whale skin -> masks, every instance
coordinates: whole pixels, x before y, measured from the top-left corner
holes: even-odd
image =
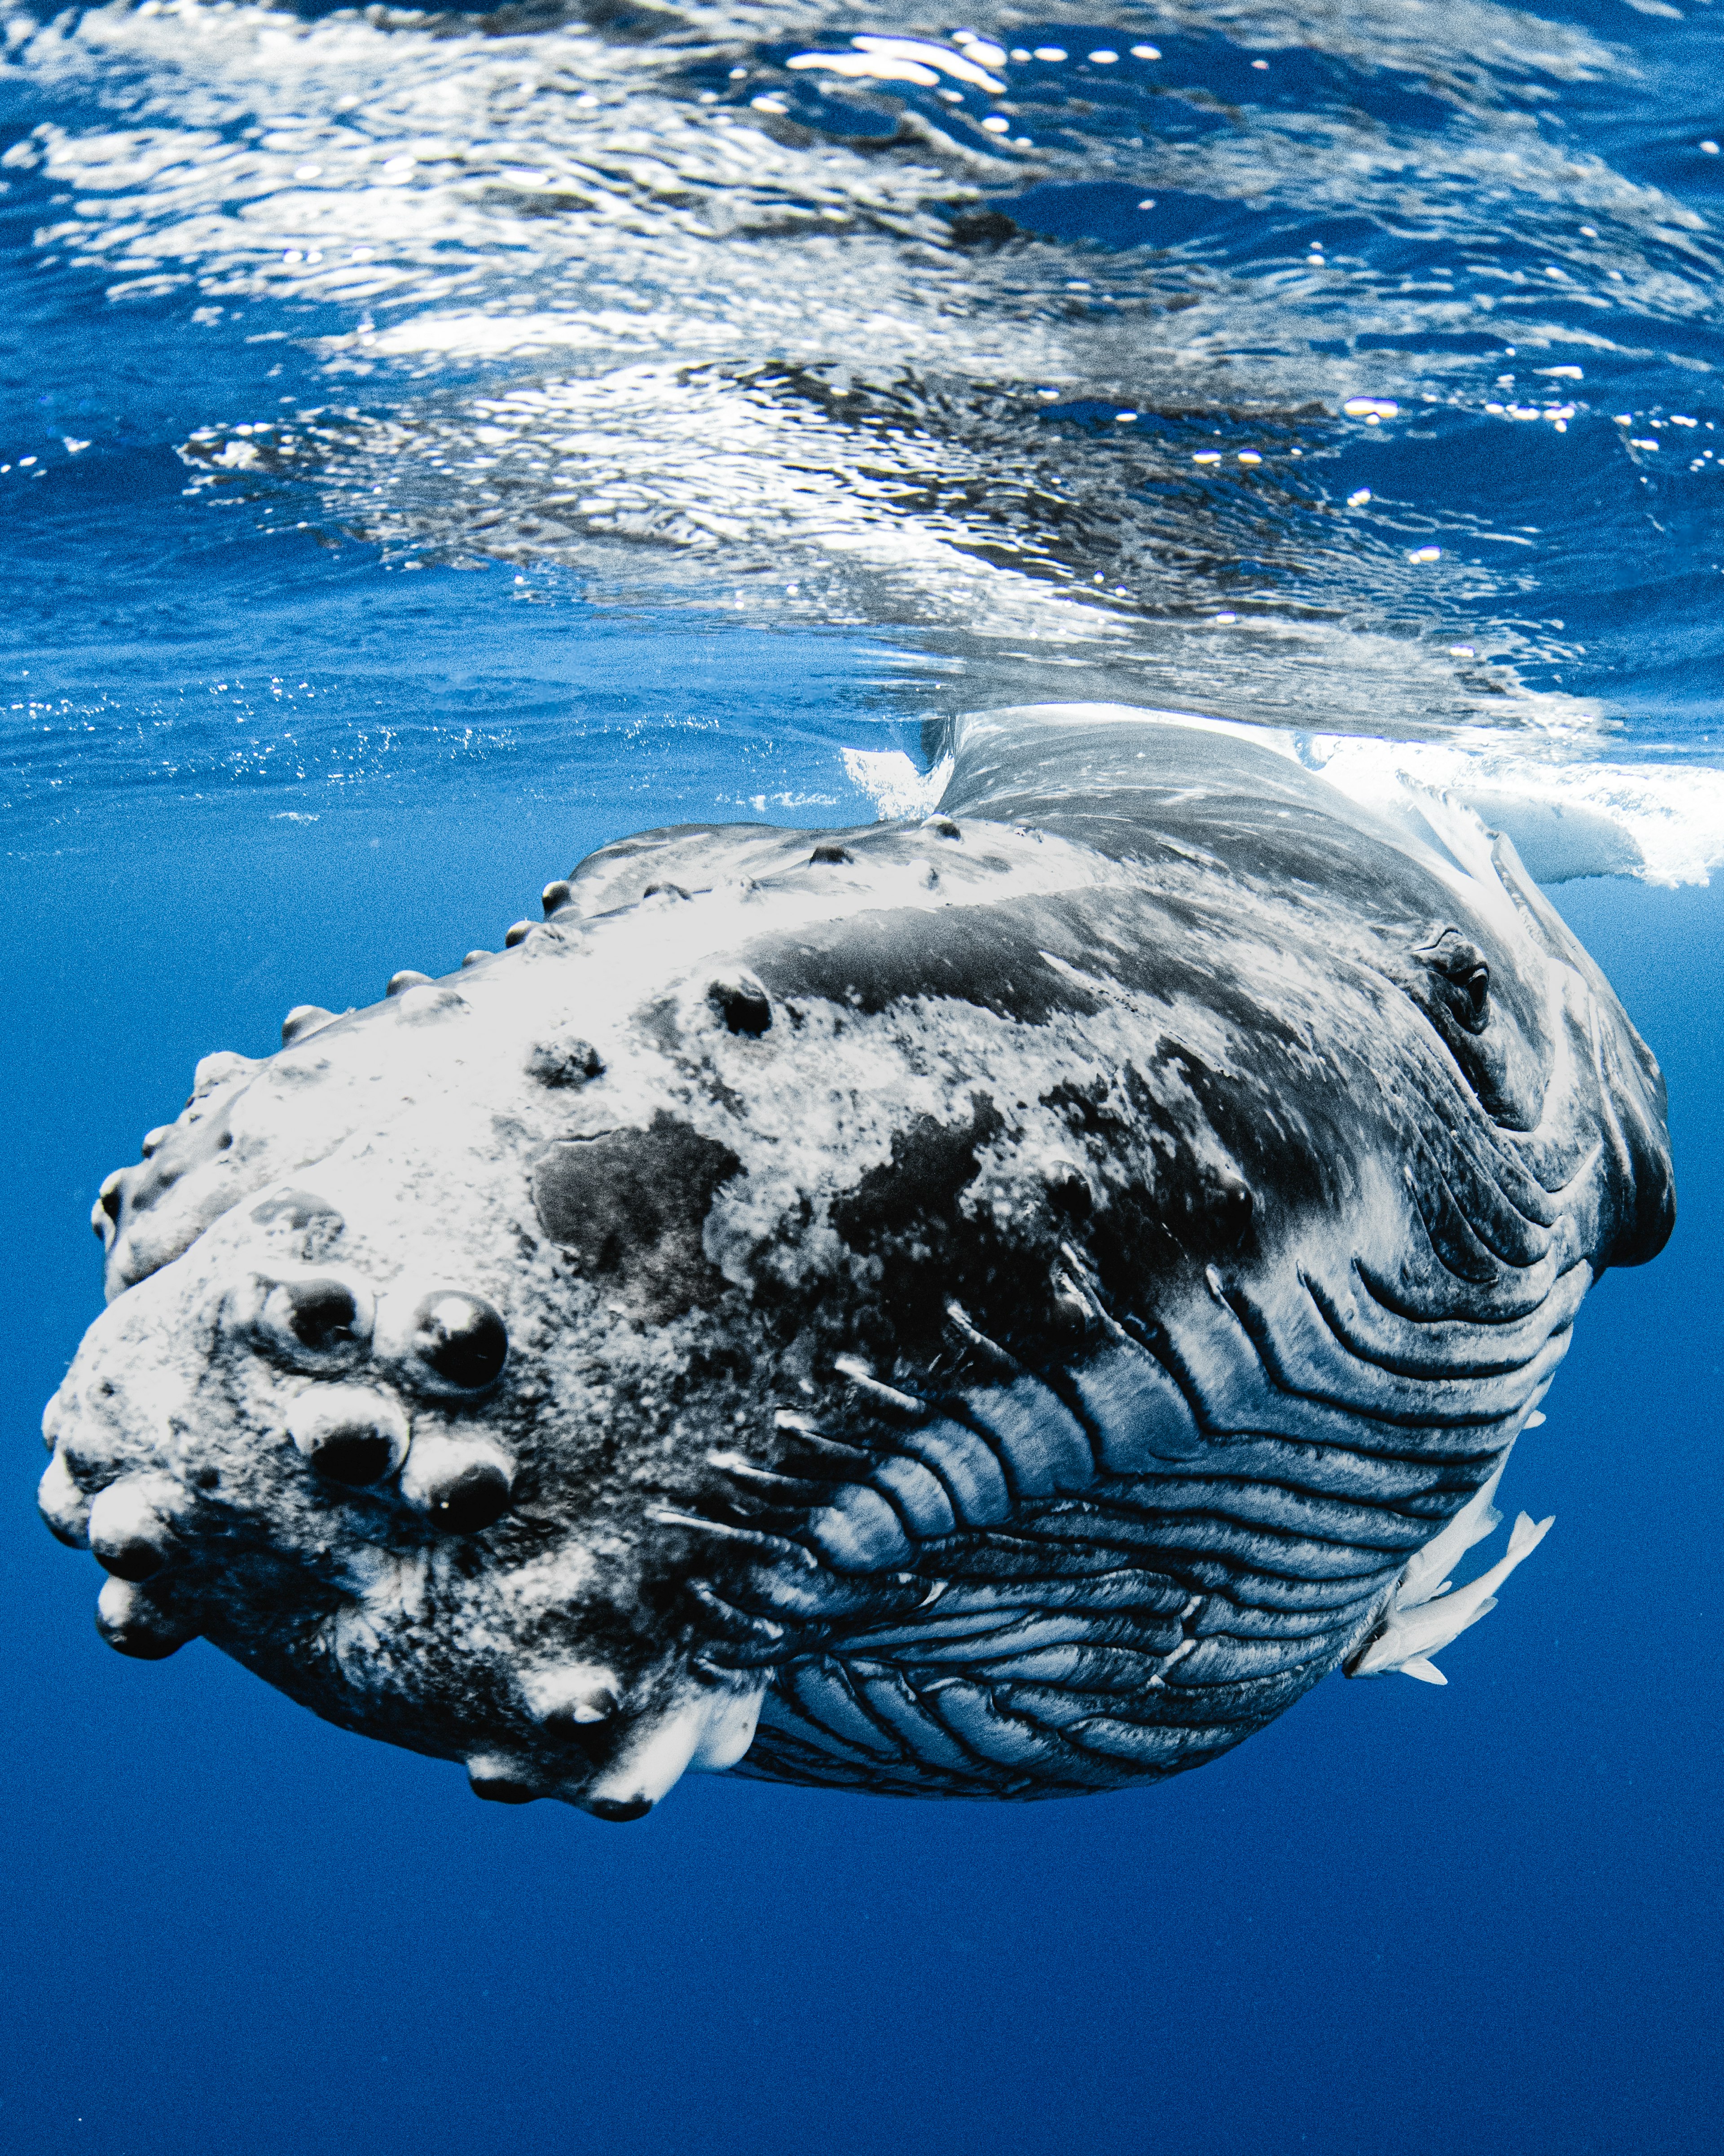
[[[545,892],[545,915],[444,979],[402,973],[369,1009],[292,1012],[278,1054],[206,1057],[188,1104],[97,1201],[109,1297],[44,1417],[44,1516],[106,1569],[97,1624],[115,1648],[150,1659],[200,1635],[331,1722],[466,1767],[481,1796],[562,1799],[613,1820],[643,1815],[690,1766],[903,1795],[1044,1798],[1149,1782],[1216,1758],[1340,1666],[1382,1666],[1398,1591],[1476,1535],[1507,1451],[1549,1387],[1590,1283],[1662,1246],[1675,1204],[1660,1072],[1603,978],[1501,839],[1448,798],[1410,791],[1398,817],[1357,808],[1266,733],[1173,716],[1080,706],[988,713],[962,723],[937,814],[844,832],[682,826],[606,846]]]

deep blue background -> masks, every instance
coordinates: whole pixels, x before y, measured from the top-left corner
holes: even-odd
[[[178,1101],[195,1053],[266,1047],[286,1002],[368,998],[399,962],[439,965],[598,836],[593,816],[500,789],[470,811],[284,825],[213,808],[204,844],[166,850],[116,824],[98,877],[81,855],[13,875],[3,896],[12,1019],[3,1042],[13,1148],[3,1235],[18,1264],[0,1381],[8,1425],[3,2146],[23,2152],[100,2148],[107,2156],[274,2156],[274,2152],[803,2152],[1360,2151],[1714,2149],[1719,2038],[1718,1348],[1724,893],[1588,884],[1557,894],[1667,1065],[1681,1179],[1681,1224],[1655,1267],[1608,1277],[1590,1300],[1540,1430],[1518,1448],[1504,1495],[1558,1525],[1488,1620],[1444,1656],[1450,1687],[1331,1681],[1241,1752],[1159,1791],[1033,1807],[898,1804],[694,1777],[649,1821],[619,1830],[550,1804],[516,1811],[475,1804],[459,1772],[329,1730],[198,1643],[159,1666],[121,1661],[90,1629],[98,1572],[29,1523],[30,1424],[96,1305],[97,1251],[83,1224],[92,1183]]]
[[[505,567],[399,574],[344,531],[313,476],[218,507],[174,454],[192,428],[335,396],[309,337],[350,327],[361,310],[262,296],[208,324],[202,286],[109,305],[105,275],[38,246],[64,197],[42,169],[8,166],[0,218],[0,953],[5,967],[0,1239],[12,1323],[1,1329],[0,2150],[130,2156],[1573,2156],[1716,2150],[1720,2141],[1720,1278],[1724,1270],[1724,891],[1586,884],[1557,894],[1668,1067],[1681,1196],[1675,1240],[1653,1268],[1605,1280],[1503,1497],[1558,1524],[1485,1622],[1443,1655],[1450,1686],[1331,1681],[1239,1753],[1159,1791],[1031,1808],[893,1804],[691,1777],[650,1820],[619,1830],[562,1808],[477,1805],[461,1773],[329,1730],[198,1643],[160,1666],[124,1662],[95,1636],[95,1565],[52,1543],[33,1517],[37,1417],[100,1301],[88,1209],[100,1178],[180,1106],[198,1055],[268,1050],[290,1004],[371,1002],[399,966],[439,972],[500,932],[591,845],[645,824],[718,815],[842,823],[868,814],[834,749],[916,746],[918,716],[983,700],[951,648],[911,620],[858,632],[720,615],[678,598],[601,604],[577,575]],[[1552,287],[1537,303],[1588,369],[1568,435],[1485,415],[1505,326],[1465,331],[1477,377],[1444,374],[1441,409],[1379,434],[1311,421],[1307,481],[1226,543],[1310,565],[1312,603],[1439,640],[1516,628],[1531,685],[1603,700],[1621,757],[1718,761],[1719,474],[1682,461],[1719,431],[1716,235],[1669,232],[1625,189],[1608,216],[1539,185],[1465,178],[1469,122],[1414,75],[1282,54],[1266,74],[1220,35],[1157,36],[1167,84],[1212,83],[1228,106],[1192,105],[1080,57],[1141,34],[1114,27],[1017,29],[1070,47],[1101,178],[1003,195],[1024,228],[1070,248],[1073,275],[1151,291],[1202,269],[1233,280],[1250,322],[1348,377],[1353,320],[1437,255],[1482,277],[1584,263],[1583,213],[1631,275],[1608,318]],[[1490,93],[1532,131],[1716,218],[1724,195],[1715,10],[1648,18],[1609,0],[1542,5],[1633,51],[1633,64],[1551,89],[1502,63]],[[1375,125],[1426,153],[1390,208],[1341,214],[1290,167],[1255,206],[1157,186],[1160,224],[1141,227],[1128,144],[1249,128],[1287,103]],[[0,70],[0,152],[46,122],[75,133],[149,117],[71,68]],[[1541,533],[1501,576],[1408,580],[1403,554],[1435,528],[1462,563],[1470,517]],[[1259,306],[1315,237],[1358,266],[1322,300]],[[1616,410],[1700,416],[1681,454],[1630,453]],[[1064,453],[1117,428],[1104,408],[1052,406],[1026,423]],[[1462,332],[1407,310],[1408,347],[1369,365],[1452,357]],[[411,413],[429,393],[409,368],[367,378],[366,409]],[[1377,498],[1337,537],[1306,511],[1367,482]],[[477,363],[443,390],[509,377]]]

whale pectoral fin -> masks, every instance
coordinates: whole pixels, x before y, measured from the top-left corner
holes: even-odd
[[[1357,1669],[1347,1672],[1350,1675],[1402,1674],[1424,1682],[1446,1686],[1449,1680],[1425,1653],[1416,1653],[1402,1661],[1388,1662],[1368,1670]],[[1432,1651],[1448,1644],[1459,1632],[1480,1619],[1496,1606],[1496,1597],[1489,1597],[1478,1605],[1449,1638],[1433,1643]],[[1383,1642],[1392,1652],[1401,1642],[1392,1635],[1384,1635]]]
[[[1410,1565],[1391,1608],[1366,1642],[1342,1666],[1347,1676],[1372,1676],[1397,1671],[1430,1682],[1447,1682],[1428,1659],[1497,1606],[1496,1590],[1542,1541],[1553,1522],[1553,1515],[1536,1524],[1524,1511],[1516,1519],[1506,1555],[1482,1575],[1458,1589],[1438,1590],[1417,1601],[1403,1600],[1414,1568]]]
[[[1502,1518],[1492,1502],[1512,1448],[1512,1442],[1505,1450],[1488,1480],[1442,1531],[1413,1557],[1403,1575],[1397,1595],[1398,1606],[1407,1607],[1432,1600],[1453,1584],[1447,1575],[1472,1547],[1492,1535]]]

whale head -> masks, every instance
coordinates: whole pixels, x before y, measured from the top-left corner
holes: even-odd
[[[1359,1645],[1413,1555],[1477,1497],[1549,1386],[1582,1294],[1603,1268],[1651,1255],[1673,1204],[1658,1070],[1599,975],[1501,844],[1451,803],[1415,802],[1400,829],[1357,809],[1270,747],[1200,726],[1005,717],[972,729],[942,814],[838,834],[700,826],[623,841],[545,892],[545,917],[442,980],[404,974],[367,1010],[291,1013],[279,1053],[206,1057],[186,1108],[97,1200],[110,1297],[45,1416],[44,1516],[106,1569],[97,1621],[116,1648],[149,1658],[200,1634],[331,1721],[465,1765],[480,1795],[562,1798],[605,1819],[640,1817],[690,1766],[934,1793],[1040,1794],[1101,1788],[1197,1763],[1249,1733]]]

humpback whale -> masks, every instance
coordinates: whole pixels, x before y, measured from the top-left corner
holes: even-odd
[[[545,890],[541,913],[443,978],[404,970],[368,1009],[290,1011],[278,1053],[206,1056],[187,1106],[97,1199],[109,1298],[45,1414],[47,1523],[105,1568],[96,1621],[115,1649],[148,1660],[200,1635],[331,1722],[464,1765],[481,1797],[565,1799],[605,1820],[640,1817],[691,1767],[901,1795],[1045,1798],[1149,1782],[1215,1758],[1335,1670],[1422,1676],[1544,1532],[1523,1514],[1503,1561],[1458,1589],[1450,1570],[1491,1530],[1507,1452],[1539,1413],[1588,1286],[1662,1247],[1675,1212],[1661,1076],[1604,979],[1498,834],[1438,793],[1362,807],[1302,765],[1288,737],[1177,715],[1058,706],[977,714],[952,729],[951,775],[932,814],[836,832],[735,824],[655,829],[603,848]]]

